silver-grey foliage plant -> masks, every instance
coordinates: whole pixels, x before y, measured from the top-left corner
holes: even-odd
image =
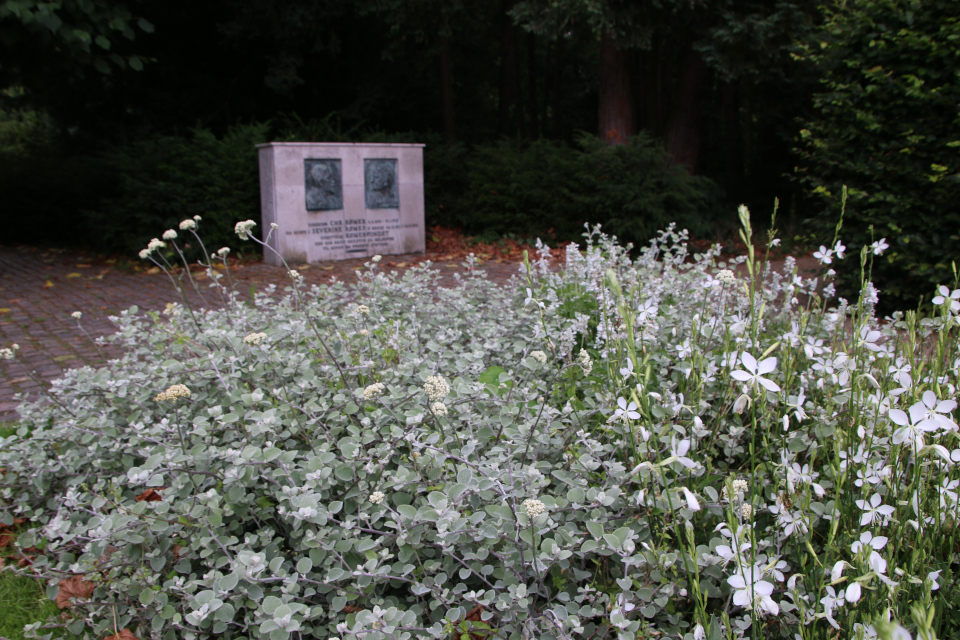
[[[891,621],[909,616],[902,603],[921,603],[929,631],[935,593],[952,563],[934,550],[903,563],[898,540],[919,529],[939,547],[957,513],[954,412],[957,364],[947,357],[918,373],[919,336],[932,336],[956,356],[954,295],[944,288],[942,313],[923,324],[899,317],[881,330],[872,316],[873,292],[854,305],[822,306],[817,283],[800,277],[789,260],[785,276],[763,268],[750,251],[740,272],[718,268],[719,247],[694,257],[671,228],[633,260],[614,240],[592,231],[584,249],[568,248],[565,270],[551,272],[545,248],[510,287],[497,286],[471,268],[454,289],[438,288],[436,271],[417,267],[399,278],[372,260],[356,283],[308,288],[294,270],[284,292],[271,287],[249,299],[221,286],[223,271],[207,265],[212,288],[225,297],[216,311],[174,304],[163,314],[122,313],[111,341],[125,354],[100,369],[72,369],[50,389],[51,402],[22,405],[19,431],[0,447],[2,521],[29,520],[17,543],[55,598],[62,580],[80,576],[96,588],[47,626],[33,625],[27,634],[47,635],[59,624],[90,639],[128,629],[140,638],[361,638],[365,640],[463,636],[511,638],[671,637],[691,640],[775,636],[829,637],[841,628],[853,638],[904,630]],[[178,233],[170,230],[141,254],[166,267]],[[250,221],[237,226],[241,239],[250,236]],[[227,250],[213,257],[226,266]]]

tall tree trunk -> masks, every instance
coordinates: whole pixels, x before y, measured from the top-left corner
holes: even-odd
[[[559,137],[562,125],[561,110],[561,99],[563,54],[562,43],[562,39],[557,39],[552,46],[553,79],[551,93],[551,132],[553,137]]]
[[[664,110],[662,84],[662,55],[660,39],[655,37],[651,41],[650,49],[638,52],[638,72],[635,77],[639,78],[640,85],[637,89],[639,116],[637,126],[637,130],[645,130],[655,137],[661,137],[663,133],[663,116]]]
[[[678,91],[677,105],[668,125],[665,140],[668,158],[672,164],[685,167],[692,174],[696,169],[700,152],[701,96],[700,87],[705,79],[707,69],[699,54],[690,47],[685,54]]]
[[[523,82],[523,58],[519,51],[515,54],[512,61],[511,77],[515,99],[513,112],[516,128],[516,134],[523,139],[528,139],[528,131],[527,120],[525,116],[525,102]],[[516,44],[522,35],[520,28],[512,26],[514,43]]]
[[[741,193],[744,186],[744,167],[740,128],[740,114],[737,84],[731,82],[723,83],[722,94],[722,102],[721,125],[723,129],[722,136],[725,159],[725,187],[729,193]]]
[[[600,52],[599,97],[599,133],[602,138],[614,144],[623,144],[635,133],[634,106],[630,80],[630,59],[629,52],[616,47],[610,34],[605,32],[601,38]]]
[[[514,44],[514,26],[508,13],[513,3],[508,0],[504,0],[501,5],[500,20],[500,56],[498,102],[498,133],[502,136],[511,136],[511,110],[514,100],[513,92]]]
[[[527,57],[528,83],[528,91],[529,119],[531,124],[530,131],[530,139],[536,139],[541,135],[540,126],[540,115],[537,83],[538,79],[536,60],[536,43],[534,33],[526,33]]]
[[[447,34],[448,26],[446,12],[441,15],[442,25],[440,39],[441,50],[440,55],[440,64],[441,86],[443,121],[445,140],[447,144],[453,144],[456,139],[454,115],[453,90],[453,83],[451,66],[451,54],[449,38]]]

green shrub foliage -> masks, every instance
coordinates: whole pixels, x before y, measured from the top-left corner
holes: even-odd
[[[867,293],[854,305],[828,305],[790,259],[781,275],[749,257],[744,268],[718,263],[719,246],[697,256],[687,253],[684,234],[669,230],[632,258],[609,238],[593,233],[584,251],[568,245],[565,270],[553,271],[545,249],[512,286],[496,285],[469,269],[454,288],[437,288],[439,273],[425,264],[398,277],[371,259],[354,283],[308,288],[294,270],[283,292],[273,285],[250,298],[230,294],[216,311],[173,305],[163,314],[124,312],[110,341],[125,353],[101,369],[77,368],[53,384],[47,403],[23,404],[17,433],[0,438],[0,522],[30,521],[16,541],[52,598],[82,591],[48,630],[31,624],[27,635],[54,632],[58,625],[92,640],[126,629],[143,640],[346,638],[401,640],[421,638],[597,639],[910,638],[890,628],[900,619],[921,638],[944,637],[959,626],[956,539],[960,510],[960,429],[957,425],[959,291],[940,290],[935,315],[900,314],[881,327],[872,312],[876,296]],[[0,361],[19,360],[13,346],[0,348]],[[750,238],[749,213],[741,209],[745,238]],[[210,266],[213,284],[230,279]]]
[[[832,237],[833,224],[840,209],[841,184],[849,188],[843,234],[852,253],[884,236],[892,248],[874,264],[873,277],[888,304],[911,305],[934,284],[954,282],[951,263],[960,255],[960,113],[956,107],[960,101],[960,4],[952,0],[859,0],[833,4],[816,39],[805,48],[804,56],[818,66],[823,74],[822,89],[813,98],[818,115],[801,130],[799,178],[826,203],[820,220],[822,236]],[[854,295],[860,282],[859,265],[852,264],[840,272],[841,292]]]
[[[73,244],[90,237],[91,231],[81,212],[100,203],[105,196],[115,194],[117,190],[116,179],[109,164],[102,157],[77,156],[54,145],[40,149],[0,151],[0,195],[5,226],[5,242],[15,242],[49,244]]]
[[[459,223],[469,232],[550,236],[571,241],[580,235],[584,223],[602,224],[606,230],[625,240],[644,243],[672,221],[696,234],[709,235],[718,217],[715,207],[717,188],[709,179],[691,176],[683,169],[669,164],[662,149],[644,134],[635,136],[625,145],[611,145],[584,133],[574,147],[559,141],[540,140],[523,146],[506,140],[494,145],[477,147],[469,160],[469,186],[458,212]]]
[[[142,139],[111,149],[106,158],[120,183],[120,192],[84,213],[84,218],[98,236],[94,241],[99,248],[133,255],[163,228],[174,228],[181,219],[199,214],[204,222],[204,240],[211,249],[227,246],[238,250],[242,246],[232,229],[237,219],[260,219],[259,165],[255,145],[269,141],[269,123],[234,126],[220,137],[203,128],[196,128],[187,135],[169,135]]]

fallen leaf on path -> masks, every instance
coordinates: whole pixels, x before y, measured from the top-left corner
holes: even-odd
[[[146,270],[144,273],[150,275],[156,274],[160,273],[160,269],[158,267],[154,266]]]
[[[82,277],[82,274],[78,272],[74,272],[67,274],[67,276],[66,277],[70,279]]]
[[[85,580],[83,575],[75,575],[70,578],[64,579],[58,583],[59,589],[55,602],[60,609],[68,608],[72,606],[70,599],[74,598],[89,599],[97,586],[92,582]]]
[[[52,288],[55,286],[53,282],[49,280],[47,280],[43,286],[43,288]]]
[[[93,266],[90,264],[76,264],[76,268],[90,268]]]
[[[104,640],[139,640],[132,632],[125,628],[125,629],[120,630],[119,634],[107,636]]]

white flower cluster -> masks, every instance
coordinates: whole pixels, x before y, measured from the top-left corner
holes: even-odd
[[[197,222],[193,219],[185,219],[179,223],[179,228],[184,231],[189,230],[195,230],[197,227]]]
[[[530,356],[539,363],[543,364],[547,362],[547,356],[545,352],[538,350],[530,353]]]
[[[546,505],[541,501],[537,499],[525,499],[521,505],[525,512],[531,517],[535,517],[546,512]]]
[[[363,315],[367,315],[370,313],[370,309],[367,305],[359,304],[353,310],[354,315],[360,316]]]
[[[385,390],[385,384],[377,382],[366,387],[363,392],[363,396],[365,400],[371,400],[376,398],[380,396]]]
[[[157,395],[154,399],[157,402],[161,402],[167,400],[175,400],[178,398],[187,398],[191,397],[191,392],[185,385],[179,384],[171,386],[165,391]]]
[[[164,232],[162,236],[164,240],[173,240],[177,238],[177,233],[174,229],[169,229]]]
[[[724,285],[732,284],[736,282],[736,277],[733,271],[728,269],[721,269],[717,274],[716,279]]]
[[[431,401],[435,402],[440,401],[450,393],[450,386],[442,376],[435,375],[428,377],[423,386]]]
[[[255,333],[251,333],[243,338],[243,343],[250,345],[258,345],[267,337],[265,333],[261,332],[257,332]]]
[[[230,252],[230,248],[228,247],[223,247],[217,251],[216,254],[217,255],[221,258],[225,258]]]
[[[385,498],[385,494],[380,491],[376,491],[371,493],[368,499],[370,503],[377,505],[381,504]]]
[[[78,311],[75,311],[71,313],[71,317],[78,320],[82,318],[82,312]]]
[[[592,372],[593,363],[588,352],[581,349],[578,355],[577,360],[577,364],[582,368],[584,375],[588,375]]]
[[[437,401],[432,403],[430,407],[432,413],[437,416],[444,416],[448,414],[448,409],[446,405],[442,402]]]
[[[14,354],[19,348],[19,344],[13,343],[10,348],[4,348],[0,349],[0,359],[9,360],[14,358]]]
[[[733,480],[731,484],[732,486],[734,497],[734,501],[737,502],[741,501],[749,487],[747,480],[737,478]],[[726,500],[730,499],[728,491],[728,487],[725,484],[722,491],[722,499]]]
[[[300,278],[300,273],[296,270],[290,270],[289,269],[288,274],[290,278],[295,280],[299,278]]]
[[[236,223],[235,228],[235,232],[241,240],[248,240],[251,236],[251,232],[256,223],[252,220],[247,220]]]
[[[152,253],[158,249],[164,248],[166,247],[166,243],[156,238],[152,238],[148,244],[147,248],[140,251],[138,256],[142,259],[147,259]]]

